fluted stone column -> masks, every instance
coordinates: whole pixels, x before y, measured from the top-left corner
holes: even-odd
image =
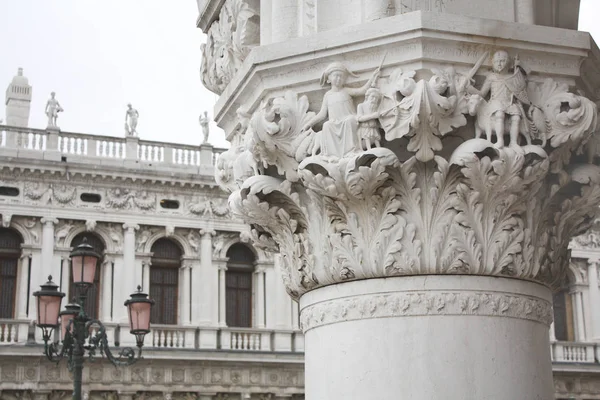
[[[586,230],[597,215],[600,202],[600,167],[593,151],[599,138],[595,96],[600,77],[594,73],[600,63],[588,34],[516,22],[532,22],[532,1],[480,0],[478,8],[464,2],[418,2],[419,11],[385,18],[381,9],[374,8],[377,21],[359,24],[361,4],[380,7],[387,2],[356,2],[341,7],[331,2],[317,1],[317,32],[307,40],[288,40],[275,45],[253,48],[252,56],[228,71],[228,84],[214,91],[222,94],[214,110],[215,119],[235,146],[220,156],[214,173],[217,183],[230,193],[229,204],[234,214],[249,224],[255,246],[281,255],[282,279],[289,295],[298,302],[305,344],[306,399],[380,399],[399,394],[412,400],[547,399],[555,397],[548,334],[552,321],[552,289],[560,287],[567,271],[570,238]],[[596,264],[589,266],[591,301],[600,304]]]
[[[592,333],[592,338],[595,340],[600,340],[600,289],[598,285],[598,261],[588,261],[588,273],[589,295],[589,299]]]

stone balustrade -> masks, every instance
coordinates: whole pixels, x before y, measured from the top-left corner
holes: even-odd
[[[29,321],[23,320],[0,319],[0,345],[6,345],[18,343],[26,343],[28,334]]]
[[[201,346],[200,336],[206,332],[213,331],[215,328],[205,328],[194,326],[166,325],[158,325],[154,324],[145,340],[145,348],[154,349],[193,349],[208,348],[226,350],[261,352],[283,352],[304,353],[304,335],[299,331],[246,328],[222,328],[218,330],[217,340],[209,347]],[[0,319],[0,345],[13,344],[19,345],[27,343],[28,329],[30,322],[26,320],[20,320]],[[130,335],[128,326],[111,323],[106,323],[105,328],[110,346],[114,346],[119,337],[120,346],[127,346],[134,345],[134,338]],[[94,325],[90,329],[90,334],[95,335],[98,331],[98,327]],[[41,338],[36,335],[35,342],[42,343]],[[59,340],[58,336],[54,339]]]
[[[595,353],[597,348],[600,348],[600,344],[593,343],[571,342],[554,342],[551,344],[552,360],[554,362],[569,363],[596,363]]]
[[[103,159],[102,163],[129,161],[135,161],[141,167],[158,165],[168,167],[199,167],[201,173],[212,174],[217,158],[227,149],[215,148],[210,145],[194,146],[170,143],[141,140],[136,137],[114,137],[16,127],[0,125],[0,153],[6,153],[17,157],[30,158],[39,158],[60,161],[66,157],[67,161],[76,161],[82,163],[97,163],[99,159]]]

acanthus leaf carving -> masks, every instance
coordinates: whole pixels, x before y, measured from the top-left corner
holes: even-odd
[[[582,163],[582,151],[597,127],[597,110],[591,101],[550,80],[532,81],[516,61],[513,73],[507,71],[508,55],[498,51],[494,56],[494,69],[480,90],[469,85],[481,62],[466,76],[449,69],[431,71],[430,79],[415,81],[415,74],[395,70],[379,89],[383,96],[378,118],[387,138],[382,147],[358,147],[358,136],[344,143],[348,136],[358,135],[358,120],[350,105],[353,98],[377,85],[379,68],[363,88],[345,86],[345,79],[354,74],[338,62],[329,66],[322,79],[333,84],[325,96],[339,96],[345,110],[333,110],[341,105],[324,100],[320,113],[312,115],[305,97],[290,93],[264,102],[252,116],[249,127],[238,132],[236,143],[245,143],[229,154],[217,168],[217,181],[232,193],[228,201],[233,213],[251,225],[252,237],[257,247],[280,252],[284,283],[294,298],[313,288],[355,279],[418,274],[467,274],[517,277],[555,285],[564,276],[570,238],[586,229],[595,220],[600,200],[600,166]],[[459,132],[459,136],[472,132],[474,137],[459,144],[447,136]],[[479,104],[491,93],[486,113],[472,110],[473,104]],[[325,120],[322,131],[312,131],[312,125]],[[474,117],[467,125],[466,113]],[[511,138],[504,146],[504,135]],[[507,92],[498,89],[505,84]]]

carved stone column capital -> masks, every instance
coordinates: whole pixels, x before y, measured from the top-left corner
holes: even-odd
[[[52,226],[58,224],[58,219],[53,217],[42,217],[40,220],[41,223],[45,226]]]
[[[138,224],[134,224],[126,223],[124,225],[123,223],[123,228],[126,232],[127,233],[133,233],[141,228],[140,227]]]
[[[290,93],[270,100],[253,114],[243,137],[245,143],[222,155],[216,169],[216,180],[232,193],[229,200],[232,211],[250,224],[255,246],[281,253],[285,285],[295,299],[315,288],[353,280],[395,276],[441,274],[464,274],[513,277],[554,285],[561,281],[567,269],[569,239],[587,229],[595,218],[600,200],[600,170],[593,157],[587,161],[578,155],[589,141],[596,140],[597,111],[594,102],[568,91],[567,86],[551,81],[519,83],[527,102],[514,103],[522,124],[505,134],[481,139],[481,124],[491,124],[497,120],[479,113],[483,98],[454,85],[467,77],[452,71],[432,71],[433,79],[416,81],[414,73],[391,70],[389,80],[397,86],[368,89],[375,102],[362,105],[379,110],[365,129],[375,129],[369,137],[351,114],[342,125],[327,120],[318,134],[310,128],[318,121],[306,98]],[[445,136],[461,127],[462,145]],[[464,114],[470,109],[477,117],[474,126],[467,124]],[[377,139],[380,126],[388,142],[383,148]],[[447,89],[451,86],[465,102],[460,105]],[[363,144],[357,137],[362,132],[372,140]],[[404,98],[401,102],[390,102],[388,96]],[[404,149],[393,144],[408,140]],[[348,68],[332,63],[331,70]],[[508,57],[500,51],[494,57]],[[465,132],[470,132],[477,138],[469,138]]]
[[[217,233],[215,230],[211,229],[200,229],[199,232],[202,237],[213,237],[217,235]]]

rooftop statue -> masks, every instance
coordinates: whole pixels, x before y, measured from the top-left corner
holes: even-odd
[[[139,114],[137,110],[133,108],[130,102],[127,106],[128,108],[126,112],[125,119],[125,129],[127,136],[137,136],[137,126],[138,122]]]
[[[48,118],[48,128],[58,128],[57,123],[58,112],[63,112],[64,110],[58,101],[55,97],[55,92],[51,92],[51,98],[47,102],[45,109],[45,113]]]
[[[202,129],[203,139],[202,144],[206,144],[208,142],[209,132],[209,119],[206,111],[204,111],[204,113],[200,116],[199,121],[200,125]]]

